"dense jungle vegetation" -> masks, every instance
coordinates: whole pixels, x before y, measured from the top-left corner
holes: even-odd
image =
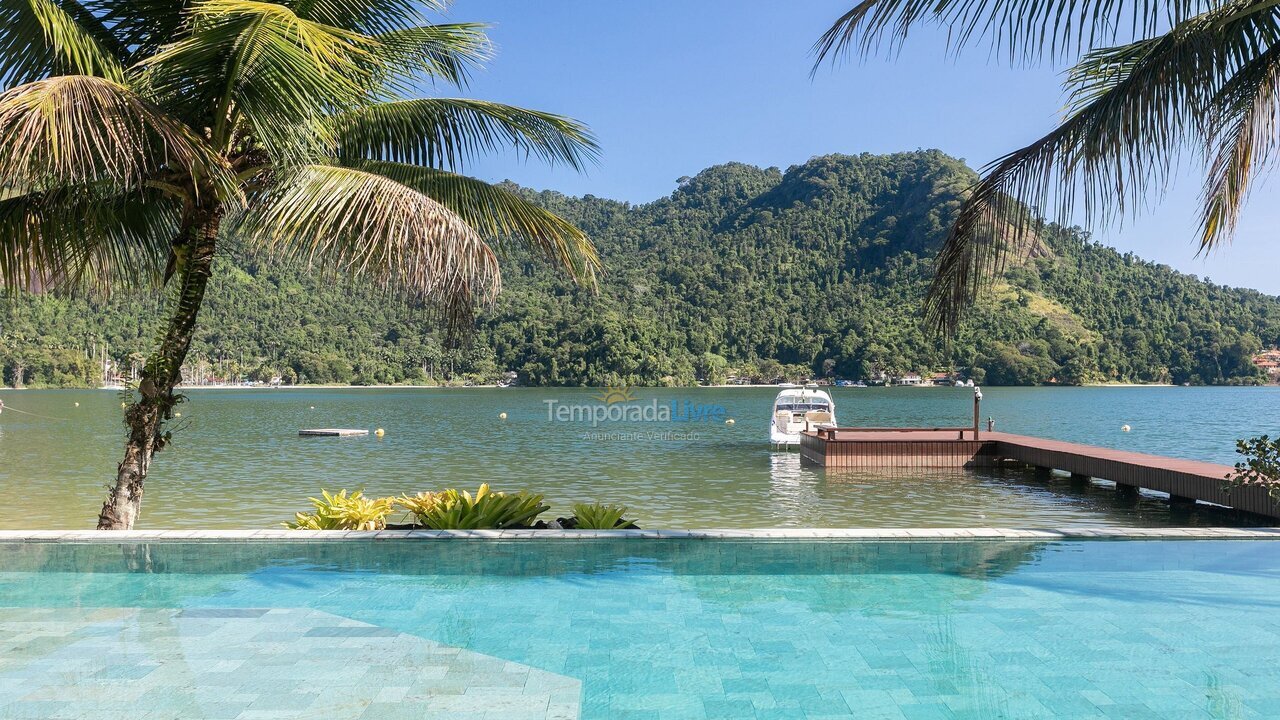
[[[510,370],[532,385],[680,384],[722,381],[731,374],[768,380],[798,376],[858,378],[955,370],[990,385],[1108,381],[1216,384],[1260,381],[1249,359],[1263,348],[1280,345],[1280,299],[1250,290],[1226,288],[1097,244],[1079,230],[1046,223],[1036,242],[977,307],[952,342],[945,344],[922,328],[919,315],[937,251],[973,171],[937,150],[896,154],[816,157],[785,172],[730,162],[681,179],[672,195],[644,205],[521,190],[590,233],[607,268],[596,294],[585,291],[538,261],[514,251],[504,258],[504,291],[498,303],[479,316],[473,338],[461,348],[446,348],[429,315],[360,282],[311,274],[225,242],[188,369],[203,377],[356,384],[496,380]],[[109,298],[18,295],[0,299],[0,356],[6,384],[86,385],[100,383],[102,347],[124,374],[153,347],[161,319],[159,291],[118,292]]]

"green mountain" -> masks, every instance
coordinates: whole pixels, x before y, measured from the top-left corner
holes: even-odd
[[[480,317],[472,341],[462,349],[445,349],[427,316],[362,283],[310,273],[228,244],[206,306],[191,366],[202,374],[263,379],[279,373],[295,381],[377,383],[494,379],[510,369],[528,384],[686,384],[738,374],[767,378],[804,374],[852,378],[957,369],[989,384],[1104,381],[1220,383],[1255,382],[1260,378],[1249,360],[1260,348],[1280,345],[1280,298],[1219,286],[1092,242],[1078,229],[1047,224],[1019,262],[973,312],[956,338],[946,345],[920,327],[920,313],[934,255],[974,173],[961,162],[935,150],[887,155],[823,156],[781,172],[731,162],[682,179],[673,195],[644,205],[521,190],[590,232],[608,269],[596,294],[575,287],[554,271],[518,251],[506,256],[503,297]],[[162,297],[153,291],[97,301],[86,298],[17,296],[0,301],[0,360],[9,383],[21,368],[28,384],[96,383],[95,347],[127,371],[130,355],[144,353],[157,333]]]

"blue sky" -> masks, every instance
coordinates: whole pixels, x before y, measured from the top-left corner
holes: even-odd
[[[528,186],[646,203],[671,193],[678,178],[717,163],[733,161],[785,168],[816,155],[938,148],[977,167],[1051,130],[1063,104],[1059,67],[1012,69],[989,60],[984,49],[971,50],[957,59],[947,55],[941,35],[925,31],[914,37],[899,58],[849,62],[809,77],[811,44],[853,0],[808,0],[792,3],[758,0],[657,0],[643,4],[602,0],[457,0],[448,19],[489,22],[498,55],[474,80],[468,94],[570,115],[591,125],[603,147],[601,162],[584,174],[506,155],[482,159],[467,170],[488,180],[511,179]],[[1271,231],[1280,220],[1271,184],[1261,184],[1252,197],[1234,244],[1207,257],[1196,257],[1194,237],[1199,180],[1189,167],[1166,198],[1136,220],[1094,233],[1104,243],[1215,281],[1280,294],[1280,248]]]

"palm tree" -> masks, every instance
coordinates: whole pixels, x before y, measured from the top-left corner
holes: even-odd
[[[100,513],[99,529],[128,529],[137,518],[150,461],[171,439],[164,426],[183,397],[175,393],[221,238],[230,237],[333,273],[362,273],[435,309],[450,327],[459,327],[501,287],[497,256],[485,239],[529,245],[584,283],[593,283],[599,260],[583,232],[511,192],[455,172],[478,153],[509,145],[523,154],[578,168],[598,151],[586,127],[565,117],[481,100],[416,96],[417,87],[465,86],[469,71],[489,57],[490,47],[481,24],[431,24],[423,13],[443,10],[446,0],[193,0],[1,0],[0,10],[0,235],[0,281],[11,288],[88,287],[100,290],[159,277],[172,286],[172,311],[157,348],[146,360],[134,402],[126,408],[127,441],[114,486]]]
[[[991,163],[966,199],[940,252],[927,306],[928,316],[941,331],[954,331],[962,312],[1039,227],[1048,211],[1065,217],[1078,204],[1087,224],[1105,224],[1143,206],[1146,198],[1162,192],[1186,153],[1203,164],[1206,173],[1198,239],[1202,253],[1230,240],[1253,177],[1270,159],[1280,137],[1280,3],[1273,0],[1169,0],[1165,2],[1116,2],[1112,0],[863,0],[835,22],[814,46],[819,61],[853,52],[865,56],[900,49],[910,30],[925,24],[945,27],[955,50],[981,43],[1010,64],[1075,59],[1064,81],[1069,100],[1062,123],[1040,139]]]

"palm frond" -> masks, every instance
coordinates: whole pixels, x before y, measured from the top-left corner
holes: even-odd
[[[331,26],[347,29],[370,35],[377,35],[411,28],[423,23],[422,9],[443,12],[449,4],[440,0],[331,0],[293,0],[288,4],[298,16]]]
[[[1001,272],[1009,255],[1024,247],[1039,218],[1055,208],[1059,217],[1069,216],[1078,204],[1086,224],[1105,223],[1126,213],[1134,200],[1163,189],[1183,147],[1201,145],[1214,92],[1245,62],[1253,48],[1277,32],[1271,12],[1239,13],[1240,8],[1253,3],[1237,2],[1188,20],[1157,38],[1090,53],[1070,74],[1073,103],[1068,118],[1047,136],[992,163],[965,202],[940,253],[927,307],[928,318],[943,331],[954,331],[960,316],[988,279]]]
[[[594,286],[596,275],[601,268],[599,257],[586,234],[566,220],[506,189],[472,178],[436,169],[406,164],[377,161],[356,161],[356,167],[391,179],[415,189],[442,204],[464,220],[484,238],[495,240],[500,248],[512,242],[528,247],[569,272],[576,281],[583,285]]]
[[[0,284],[12,289],[83,288],[106,292],[116,284],[139,285],[157,278],[176,232],[180,202],[148,188],[119,195],[113,187],[90,185],[13,196],[0,200]]]
[[[7,86],[23,84],[54,74],[96,75],[118,81],[124,77],[119,60],[123,49],[96,16],[75,0],[0,0],[0,82]]]
[[[188,35],[192,28],[189,17],[191,3],[185,0],[91,0],[93,12],[118,40],[119,45],[124,48],[130,65],[149,57],[165,46],[179,41]]]
[[[469,225],[443,205],[412,188],[383,176],[352,168],[310,165],[282,178],[240,217],[233,219],[233,228],[282,257],[302,259],[310,264],[369,275],[389,289],[402,291],[443,311],[445,319],[453,328],[468,322],[477,302],[490,302],[500,289],[500,274],[495,254]]]
[[[481,65],[492,57],[492,46],[485,32],[486,25],[478,23],[458,23],[429,25],[389,31],[373,36],[380,46],[378,61],[384,65],[388,73],[397,78],[424,77],[431,80],[440,80],[457,87],[466,87],[471,70]]]
[[[1012,63],[1069,57],[1100,44],[1113,42],[1123,35],[1145,36],[1174,25],[1216,4],[1200,0],[1170,0],[1166,2],[1115,0],[882,0],[863,0],[839,18],[815,43],[813,51],[817,58],[814,70],[827,58],[855,54],[869,56],[881,51],[897,53],[912,30],[924,24],[946,27],[951,48],[956,52],[973,45],[987,44],[995,54]]]
[[[371,59],[377,43],[365,35],[300,18],[284,5],[250,0],[203,0],[192,5],[190,21],[196,28],[189,36],[144,61],[154,91],[162,98],[184,98],[192,95],[214,99],[215,110],[211,120],[213,141],[219,149],[230,145],[242,117],[259,143],[281,164],[303,164],[322,156],[329,143],[322,121],[328,112],[356,107],[377,88]],[[222,67],[221,72],[209,73],[209,67]]]
[[[150,181],[171,175],[210,179],[226,188],[232,184],[227,171],[190,130],[126,87],[106,79],[87,76],[59,76],[23,85],[0,94],[0,153],[0,193],[35,192],[75,185],[107,184],[122,192],[139,190]]]
[[[1211,160],[1204,188],[1204,208],[1202,214],[1200,241],[1202,251],[1210,250],[1234,235],[1239,215],[1248,192],[1252,177],[1268,164],[1278,142],[1278,113],[1280,109],[1280,45],[1273,45],[1234,75],[1219,92],[1214,103],[1215,118],[1209,126],[1216,131],[1211,136]]]
[[[550,163],[562,162],[578,170],[598,156],[598,145],[588,129],[582,124],[567,117],[487,101],[451,98],[427,98],[368,105],[354,111],[339,114],[330,121],[341,157],[397,161],[432,167],[456,168],[478,154],[509,146]]]

